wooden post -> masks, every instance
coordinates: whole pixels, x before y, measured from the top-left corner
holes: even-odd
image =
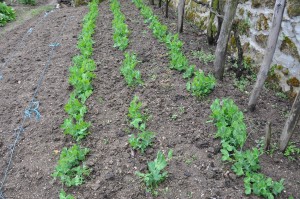
[[[282,19],[286,2],[286,0],[276,0],[273,16],[272,25],[268,39],[267,47],[265,50],[265,54],[264,59],[262,65],[258,74],[257,80],[253,89],[251,93],[248,105],[248,107],[250,111],[254,111],[256,106],[257,100],[268,74],[275,50],[276,45],[278,40],[278,36],[280,31]]]
[[[217,43],[217,47],[215,52],[215,56],[216,58],[214,62],[215,77],[220,80],[222,80],[223,79],[224,69],[226,57],[227,46],[230,35],[232,25],[233,21],[236,11],[238,3],[238,0],[228,0],[226,3],[224,12],[225,12],[224,20],[222,24],[220,35]]]
[[[299,120],[300,116],[300,96],[299,96],[300,91],[297,95],[292,107],[290,114],[287,120],[286,121],[283,131],[280,138],[280,149],[282,152],[285,151],[285,150],[292,135],[293,134]]]
[[[168,18],[169,4],[170,0],[166,0],[166,4],[165,17]]]
[[[177,31],[178,33],[182,33],[183,31],[183,26],[184,14],[185,0],[179,0],[178,7],[178,18]]]
[[[272,149],[270,148],[271,140],[271,123],[269,120],[266,125],[265,132],[264,146],[264,150],[266,151]]]

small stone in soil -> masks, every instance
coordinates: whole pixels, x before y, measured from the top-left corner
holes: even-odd
[[[114,180],[115,176],[113,172],[108,172],[105,176],[105,180]]]

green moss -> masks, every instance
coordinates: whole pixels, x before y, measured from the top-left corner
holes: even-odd
[[[287,7],[287,11],[289,16],[292,17],[300,16],[300,1],[298,0],[288,0]]]
[[[196,17],[196,13],[193,11],[190,11],[186,12],[186,19],[190,21],[194,21]]]
[[[249,52],[250,48],[250,43],[249,42],[245,42],[242,47],[243,49],[244,54],[245,52]]]
[[[261,6],[261,0],[252,0],[252,6],[253,8],[257,8]]]
[[[266,48],[267,44],[268,36],[267,35],[259,34],[260,35],[256,35],[255,38],[256,41],[261,47]]]
[[[285,36],[280,47],[280,50],[286,54],[290,55],[297,59],[298,59],[299,63],[300,61],[300,56],[298,52],[297,46],[295,44],[289,37]]]
[[[300,81],[295,77],[293,77],[287,80],[287,84],[294,87],[299,87],[300,85]]]
[[[269,28],[268,20],[266,16],[262,13],[259,15],[258,21],[257,19],[256,29],[260,31],[263,30],[268,30]]]
[[[238,30],[240,35],[245,35],[249,36],[250,30],[250,23],[249,19],[241,19],[243,20],[239,20],[238,23]]]
[[[244,14],[244,9],[242,8],[239,9],[239,13],[242,17]]]

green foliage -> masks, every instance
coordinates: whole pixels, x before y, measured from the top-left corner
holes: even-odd
[[[123,51],[124,50],[126,49],[129,43],[129,39],[128,38],[129,32],[127,24],[125,23],[125,19],[126,20],[124,15],[121,11],[120,6],[120,2],[119,4],[118,0],[111,0],[110,6],[112,13],[113,11],[114,19],[112,23],[114,31],[113,37],[114,43],[114,47],[116,47]]]
[[[155,135],[153,132],[149,131],[146,130],[146,122],[148,118],[147,115],[144,115],[141,110],[142,104],[137,96],[134,96],[134,97],[130,104],[128,111],[128,116],[130,120],[130,125],[132,126],[139,131],[136,137],[133,133],[128,140],[130,145],[133,149],[140,150],[142,154],[143,153],[144,153],[147,148],[151,146]]]
[[[59,199],[73,199],[75,198],[71,195],[67,195],[65,191],[62,189],[60,192]]]
[[[155,136],[153,132],[147,131],[142,131],[142,132],[137,134],[137,138],[133,133],[130,137],[129,140],[128,140],[131,147],[136,150],[140,150],[141,153],[144,153],[147,148],[151,146],[152,146],[153,139]]]
[[[188,67],[183,75],[183,78],[187,79],[192,77],[195,71],[195,65],[192,65]]]
[[[233,164],[232,169],[236,174],[238,176],[245,176],[244,180],[245,192],[247,195],[253,193],[256,195],[266,197],[264,198],[272,199],[281,192],[284,188],[283,183],[283,179],[278,182],[274,181],[270,178],[268,178],[262,174],[258,173],[260,169],[259,161],[259,157],[262,152],[256,148],[254,148],[251,150],[242,151],[242,148],[246,140],[246,126],[244,122],[244,118],[243,114],[234,103],[231,99],[223,99],[220,103],[220,99],[216,99],[211,106],[212,113],[211,117],[217,128],[216,137],[220,137],[222,146],[221,152],[223,161],[231,161]]]
[[[196,70],[194,79],[191,81],[187,82],[187,86],[186,86],[188,91],[192,92],[192,96],[193,95],[200,99],[206,96],[211,93],[215,86],[216,82],[216,80],[213,75],[204,76],[206,75],[202,72],[197,71]]]
[[[128,86],[132,86],[140,84],[142,84],[141,76],[140,71],[136,70],[135,69],[135,68],[138,63],[138,62],[137,58],[135,54],[127,53],[127,51],[125,54],[125,58],[123,62],[122,66],[120,70],[121,73],[124,77],[128,85]]]
[[[257,148],[253,148],[252,150],[253,151],[247,150],[244,152],[240,151],[236,151],[234,155],[234,158],[236,162],[233,164],[232,169],[236,174],[238,176],[242,176],[250,172],[255,172],[259,170],[260,169],[259,160],[260,153],[258,149]]]
[[[74,145],[74,146],[68,149],[69,148],[63,148],[59,159],[58,164],[55,168],[55,172],[51,175],[56,179],[59,178],[62,183],[69,187],[72,186],[76,186],[80,185],[84,183],[84,176],[88,176],[90,172],[90,170],[83,164],[81,167],[81,162],[85,160],[86,156],[89,152],[89,149],[85,148],[81,149],[78,145]]]
[[[270,178],[268,178],[264,175],[259,173],[247,173],[245,178],[244,179],[245,193],[248,195],[252,193],[252,192],[256,195],[261,196],[265,198],[272,199],[274,199],[274,196],[278,195],[280,193],[284,190],[284,186],[283,184],[284,180],[282,179],[278,182],[274,181]]]
[[[156,159],[152,162],[149,162],[148,165],[148,173],[146,173],[136,172],[136,175],[140,177],[144,182],[146,186],[146,191],[152,193],[153,195],[157,195],[158,193],[156,190],[160,183],[161,183],[167,178],[168,174],[168,172],[164,170],[167,165],[167,163],[172,157],[173,152],[171,149],[168,153],[168,155],[167,159],[161,151],[158,152],[157,155]]]
[[[209,53],[205,53],[205,52],[201,50],[199,51],[193,51],[192,53],[194,57],[199,59],[202,62],[206,64],[207,64],[214,61],[215,59],[215,55]]]
[[[137,129],[141,130],[145,130],[146,127],[147,115],[144,115],[141,110],[142,104],[142,102],[140,102],[138,96],[134,96],[134,97],[130,104],[128,111],[128,116],[131,120],[130,121],[131,126],[132,126]]]
[[[16,16],[16,14],[13,8],[9,6],[8,7],[5,3],[1,3],[0,1],[0,26],[4,26],[9,22],[15,20]]]
[[[33,5],[31,6],[36,5],[36,1],[34,0],[17,0],[22,4],[29,5]]]
[[[298,156],[300,159],[300,148],[297,148],[295,144],[293,143],[289,143],[289,144],[286,149],[284,153],[284,156],[288,157],[289,160],[296,160],[296,158],[294,157]]]

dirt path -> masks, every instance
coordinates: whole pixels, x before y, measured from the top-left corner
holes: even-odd
[[[136,171],[146,171],[147,162],[154,159],[158,150],[166,152],[169,148],[174,150],[174,157],[168,168],[169,177],[160,187],[158,198],[182,199],[193,198],[245,198],[242,179],[229,172],[231,168],[220,161],[221,157],[219,140],[214,139],[215,128],[208,123],[211,103],[215,98],[232,97],[242,111],[246,109],[248,96],[233,86],[233,78],[227,73],[223,83],[219,85],[207,99],[199,102],[185,90],[186,83],[179,73],[168,68],[169,62],[166,47],[154,38],[135,6],[129,1],[121,1],[121,9],[125,16],[130,32],[130,42],[127,51],[136,53],[140,62],[136,68],[141,71],[144,85],[133,89],[128,88],[119,70],[124,58],[122,52],[113,47],[112,13],[109,8],[109,1],[104,1],[99,6],[100,13],[94,38],[94,59],[97,63],[96,78],[93,83],[94,93],[86,102],[89,111],[86,120],[92,122],[91,134],[81,143],[92,150],[86,163],[93,171],[83,186],[67,189],[79,199],[142,199],[151,197],[145,193],[145,188],[135,174]],[[63,35],[62,45],[54,57],[38,96],[42,118],[40,122],[31,121],[26,124],[26,128],[15,154],[12,170],[10,171],[4,191],[7,198],[21,199],[57,199],[61,185],[50,177],[58,160],[58,155],[53,152],[71,144],[73,139],[64,135],[59,127],[66,116],[63,109],[70,92],[68,81],[68,70],[72,56],[77,53],[76,46],[77,36],[81,29],[81,20],[88,9],[82,7],[78,8],[64,8],[53,13],[33,33],[26,42],[26,47],[14,52],[14,47],[25,32],[36,23],[37,18],[32,19],[1,37],[0,57],[5,59],[0,61],[0,65],[15,52],[14,61],[3,70],[4,79],[0,83],[0,168],[4,168],[9,152],[8,148],[13,139],[12,133],[19,123],[26,104],[34,89],[50,51],[48,44],[53,42],[66,18],[70,16],[75,16],[67,27]],[[273,127],[274,135],[278,140],[285,118],[281,115],[291,107],[289,103],[275,97],[273,92],[264,90],[258,109],[255,113],[245,112],[249,136],[246,147],[251,148],[264,134],[264,127],[267,117],[276,121]],[[133,153],[128,145],[128,137],[131,132],[127,120],[128,106],[134,95],[138,95],[143,103],[143,109],[151,116],[147,124],[149,129],[157,134],[153,149],[149,149],[145,155]],[[287,198],[291,195],[299,199],[300,163],[288,161],[279,153],[274,153],[272,157],[265,155],[261,156],[262,173],[275,179],[286,178],[286,191],[280,198]],[[191,63],[207,72],[212,71],[212,65],[202,63],[192,56],[192,50],[214,51],[213,47],[207,47],[205,36],[190,24],[185,24],[185,31],[180,37],[185,42],[184,51]],[[175,32],[175,14],[171,11],[169,20],[164,18],[160,9],[154,9],[171,31]]]

